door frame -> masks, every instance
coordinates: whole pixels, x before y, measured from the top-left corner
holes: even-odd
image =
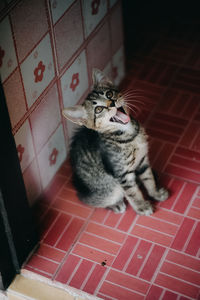
[[[15,142],[12,132],[12,129],[2,84],[0,83],[0,289],[6,290],[16,274],[20,273],[20,269],[30,253],[37,244],[38,242],[38,236],[35,223],[33,218],[31,209],[28,202],[19,160]]]

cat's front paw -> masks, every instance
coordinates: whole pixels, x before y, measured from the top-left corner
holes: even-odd
[[[150,202],[146,201],[142,201],[139,206],[138,204],[137,207],[135,210],[137,214],[141,215],[148,216],[152,214],[153,214],[154,210]]]
[[[161,202],[166,200],[169,196],[169,192],[164,188],[163,187],[159,189],[158,189],[154,195],[153,196],[154,199]]]

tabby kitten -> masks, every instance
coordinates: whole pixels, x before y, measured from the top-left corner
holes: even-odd
[[[124,202],[124,197],[126,198],[136,213],[147,216],[153,214],[153,208],[149,201],[145,201],[137,183],[139,178],[150,196],[159,201],[163,201],[168,198],[168,193],[166,189],[162,188],[157,188],[151,168],[149,164],[147,137],[143,128],[136,120],[129,116],[125,98],[116,88],[108,78],[100,71],[96,69],[93,72],[93,90],[87,97],[82,105],[65,108],[63,112],[64,117],[81,126],[75,134],[71,143],[70,156],[73,173],[73,181],[79,197],[83,202],[94,207],[111,208],[113,211],[122,213],[126,210],[126,206]]]

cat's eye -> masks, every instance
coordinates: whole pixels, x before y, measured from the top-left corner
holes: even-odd
[[[109,99],[111,99],[113,96],[113,92],[111,91],[107,91],[106,93],[106,97]]]
[[[98,114],[102,112],[104,108],[105,107],[99,106],[98,105],[95,109],[95,113]]]

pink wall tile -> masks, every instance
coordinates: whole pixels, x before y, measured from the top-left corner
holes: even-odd
[[[90,0],[91,1],[86,0],[82,0],[83,13],[84,23],[85,32],[85,36],[88,37],[90,34],[102,19],[105,15],[107,11],[107,1],[105,0],[100,1]]]
[[[62,69],[63,67],[67,62],[74,54],[76,52],[83,42],[83,30],[81,14],[81,9],[79,1],[77,1],[67,12],[59,21],[55,26],[55,33],[56,47],[58,59],[59,69]]]
[[[21,65],[21,69],[27,101],[28,107],[30,107],[37,99],[53,79],[55,74],[54,67],[50,38],[48,33],[39,44],[23,62]]]
[[[108,78],[113,79],[112,74],[112,65],[110,60],[103,70],[103,72]]]
[[[30,127],[29,122],[27,119],[26,122],[21,126],[19,130],[16,134],[15,137],[15,141],[18,153],[19,160],[21,165],[22,172],[25,170],[32,161],[35,155],[34,150],[32,136]]]
[[[58,0],[60,1],[54,0],[50,0],[51,13],[52,15],[53,23],[55,24],[65,12],[75,0],[67,0],[69,1],[63,0]]]
[[[42,184],[43,188],[45,188],[49,183],[59,168],[66,157],[66,148],[63,130],[63,128],[61,124],[45,145],[40,152],[38,156],[39,167],[41,176]]]
[[[114,81],[115,85],[119,85],[120,81],[121,82],[125,75],[124,62],[124,52],[123,47],[120,47],[117,51],[113,56],[112,60],[113,66],[112,70],[112,74]]]
[[[11,16],[16,44],[19,61],[21,62],[25,57],[39,41],[43,35],[47,32],[48,28],[46,12],[45,5],[45,0],[37,0],[31,1],[27,0],[23,0],[18,4],[12,12]]]
[[[27,196],[30,204],[32,204],[36,201],[40,194],[42,190],[41,185],[40,176],[38,166],[36,160],[37,159],[34,159],[31,164],[27,167],[23,174],[24,181],[27,193]]]
[[[61,85],[63,100],[64,107],[71,106],[75,105],[88,88],[88,79],[87,70],[86,55],[84,50],[66,71],[61,78]]]
[[[17,66],[17,60],[14,45],[9,18],[7,17],[1,21],[0,26],[0,33],[1,31],[0,40],[0,74],[3,82],[6,79]]]
[[[48,92],[45,96],[40,104],[32,113],[30,118],[32,129],[35,147],[36,147],[36,151],[38,152],[42,149],[41,148],[47,141],[50,136],[55,130],[61,121],[60,109],[58,95],[57,87],[55,84]]]
[[[101,69],[102,71],[109,61],[111,57],[111,48],[109,34],[109,29],[108,22],[106,22],[98,31],[96,35],[94,37],[89,43],[87,49],[87,55],[89,67],[89,73],[91,77],[91,69],[95,67]],[[101,51],[98,50],[101,49]]]
[[[12,126],[12,128],[17,124],[24,115],[26,112],[26,105],[24,93],[20,75],[19,70],[20,69],[16,69],[15,71],[3,85],[7,103],[10,118]]]
[[[110,20],[111,30],[111,36],[112,48],[112,52],[115,53],[119,48],[123,42],[123,29],[122,14],[120,2],[113,10],[111,14]]]

